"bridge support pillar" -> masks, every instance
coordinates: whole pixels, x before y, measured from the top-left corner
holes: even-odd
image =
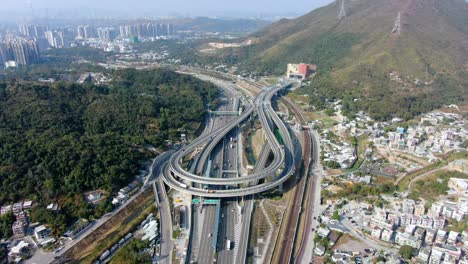
[[[284,190],[284,188],[283,184],[281,184],[278,186],[278,190],[281,192],[285,191]]]

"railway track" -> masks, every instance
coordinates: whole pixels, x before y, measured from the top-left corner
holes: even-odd
[[[282,249],[279,255],[279,263],[291,263],[294,247],[294,243],[296,240],[297,231],[299,222],[299,218],[303,207],[304,197],[311,158],[310,158],[312,143],[309,131],[307,130],[302,130],[303,144],[303,172],[296,187],[294,195],[293,205],[290,209],[287,220],[285,224],[286,229],[284,233],[283,239],[280,244]],[[306,125],[305,119],[301,112],[286,98],[282,97],[281,101],[291,109],[292,109],[302,126]]]
[[[278,250],[279,254],[277,263],[291,263],[297,232],[299,221],[302,210],[304,200],[304,196],[307,183],[307,178],[309,173],[309,169],[311,161],[312,139],[308,130],[302,130],[303,144],[303,172],[294,191],[294,196],[292,206],[289,206],[289,212],[286,214],[287,216],[286,222],[283,222],[283,227],[286,228],[283,234],[283,240],[276,246],[282,250]],[[280,100],[289,108],[294,112],[301,126],[306,126],[307,124],[302,112],[289,100],[285,97],[281,97]],[[257,88],[261,89],[262,85],[249,81],[243,81]],[[304,248],[302,246],[306,236],[303,235],[299,256],[302,256]],[[307,215],[307,223],[311,221]],[[305,231],[309,233],[309,230]]]

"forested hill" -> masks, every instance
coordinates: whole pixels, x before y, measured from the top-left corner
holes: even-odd
[[[70,217],[85,217],[84,208],[73,208],[73,201],[69,204],[63,201],[83,192],[99,188],[114,191],[131,181],[137,173],[140,163],[150,158],[145,148],[149,145],[162,148],[166,139],[177,139],[181,128],[190,129],[192,122],[201,122],[206,111],[205,106],[214,101],[217,94],[216,87],[192,77],[164,70],[140,71],[128,69],[116,71],[113,75],[113,83],[108,87],[59,82],[50,85],[30,82],[12,83],[0,83],[0,204],[26,198],[30,198],[43,203],[54,201],[62,201]]]
[[[327,99],[342,98],[346,96],[350,104],[348,111],[365,110],[377,119],[387,119],[393,116],[410,118],[422,112],[451,103],[462,104],[467,97],[468,77],[467,61],[468,57],[468,3],[464,0],[344,0],[346,16],[340,19],[338,16],[342,0],[338,0],[296,19],[283,19],[250,36],[256,43],[248,47],[220,50],[218,56],[229,62],[237,63],[240,67],[262,74],[284,75],[287,63],[312,63],[318,65],[318,76],[312,87],[305,90],[308,94],[325,98],[314,98],[323,102]],[[397,20],[400,13],[400,27],[393,30]]]

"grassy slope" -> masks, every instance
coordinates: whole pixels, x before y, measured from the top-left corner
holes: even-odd
[[[286,63],[301,62],[318,64],[319,73],[326,73],[326,81],[316,82],[323,87],[319,94],[324,94],[328,88],[332,97],[347,94],[355,98],[364,98],[370,102],[360,109],[376,113],[378,108],[401,109],[390,114],[400,116],[407,112],[412,112],[406,118],[449,103],[459,103],[467,99],[468,73],[466,62],[468,55],[468,4],[462,0],[356,0],[347,2],[347,17],[342,22],[337,19],[338,8],[335,3],[322,7],[294,20],[281,20],[251,36],[258,44],[240,49],[226,49],[218,52],[223,56],[225,62],[239,62],[241,67],[254,72],[280,75],[284,74]],[[398,11],[402,14],[402,34],[398,35],[391,33]],[[406,85],[390,81],[388,74],[396,70],[405,81]],[[425,81],[434,81],[432,85],[422,86],[413,85],[415,78]],[[388,118],[389,113],[382,113],[378,119]]]
[[[394,0],[359,0],[348,4],[348,17],[341,22],[336,18],[337,8],[334,3],[316,10],[295,20],[281,20],[253,36],[260,39],[261,53],[256,57],[261,60],[260,64],[272,62],[277,60],[315,63],[319,65],[328,63],[330,59],[315,57],[310,48],[314,48],[329,35],[335,35],[338,40],[344,41],[348,40],[350,45],[346,45],[346,53],[344,57],[333,58],[333,65],[337,73],[350,72],[349,67],[353,67],[361,63],[377,65],[387,69],[399,69],[403,72],[418,75],[425,73],[427,67],[433,65],[435,70],[453,72],[457,66],[463,64],[467,54],[466,47],[468,45],[466,19],[467,4],[462,4],[457,0],[437,1],[433,4],[431,0],[414,0],[410,1]],[[390,33],[398,11],[402,11],[402,35],[398,37]],[[283,71],[284,65],[279,65],[278,69]],[[335,57],[334,51],[330,51],[330,56]]]

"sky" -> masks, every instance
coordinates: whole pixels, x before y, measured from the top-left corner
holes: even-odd
[[[333,1],[334,0],[297,0],[293,1],[287,0],[168,0],[164,1],[160,0],[0,0],[0,11],[24,15],[30,13],[29,5],[33,7],[33,14],[41,14],[52,13],[52,14],[60,12],[64,15],[68,12],[72,15],[95,16],[112,16],[116,15],[137,16],[172,16],[176,15],[183,16],[237,17],[242,16],[259,17],[273,15],[300,15]]]

